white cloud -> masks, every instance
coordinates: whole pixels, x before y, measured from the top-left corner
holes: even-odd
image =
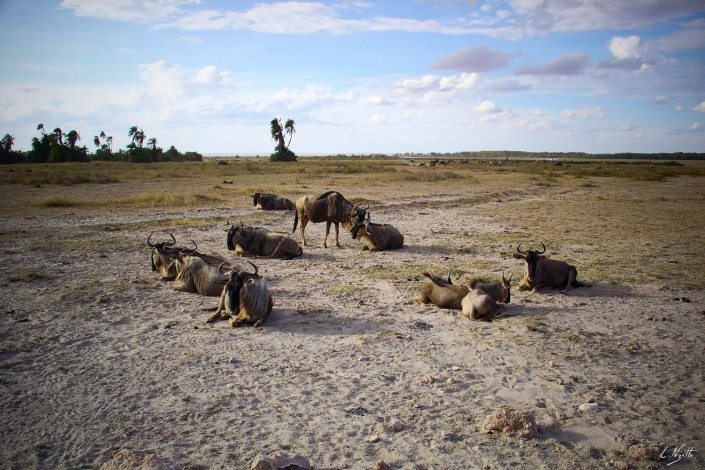
[[[208,84],[223,83],[226,79],[230,72],[219,72],[215,65],[210,65],[202,68],[195,74],[194,81],[197,83]]]
[[[80,17],[103,18],[124,21],[131,21],[145,23],[182,13],[182,5],[199,4],[201,0],[112,0],[108,1],[84,0],[64,0],[60,3],[59,8],[74,10],[74,14]]]
[[[622,37],[617,36],[612,38],[608,47],[613,56],[618,59],[632,59],[640,57],[641,39],[637,36]]]
[[[560,113],[561,117],[565,119],[588,119],[599,120],[604,119],[605,115],[604,111],[600,106],[576,110],[565,110]]]
[[[484,114],[499,113],[504,111],[497,106],[495,102],[490,100],[486,100],[479,104],[477,107],[473,108],[473,111],[480,114]]]
[[[693,111],[700,112],[705,112],[705,99],[698,104],[698,105],[693,108]]]
[[[698,130],[700,127],[700,123],[698,122],[694,122],[690,127],[691,130]]]

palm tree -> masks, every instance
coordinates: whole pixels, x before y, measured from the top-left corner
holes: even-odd
[[[75,149],[76,143],[76,142],[81,140],[79,134],[76,130],[72,130],[67,134],[66,135],[69,146],[72,150]]]
[[[293,119],[288,119],[286,122],[284,127],[285,133],[289,135],[289,141],[286,147],[288,150],[293,135],[296,131],[295,127],[295,123]]]
[[[111,153],[112,151],[112,145],[113,137],[111,136],[107,136],[106,140],[108,147],[108,149]]]
[[[138,129],[137,126],[133,126],[129,129],[128,136],[132,137],[132,142],[138,144],[141,149],[142,146],[146,136],[142,130],[143,129]]]
[[[43,123],[41,123],[37,125],[37,129],[39,132],[39,129],[44,137],[45,133],[45,132]]]
[[[64,135],[61,129],[57,127],[57,128],[54,129],[53,134],[56,136],[56,140],[58,140],[59,144],[63,146],[63,137]]]
[[[151,147],[153,151],[156,151],[157,141],[158,140],[154,137],[153,137],[148,140],[147,145]]]
[[[281,125],[281,120],[277,118],[273,118],[271,122],[271,130],[272,140],[278,141],[278,144],[275,150],[281,151],[283,152],[286,148],[286,146],[283,135],[283,129]]]
[[[95,137],[94,135],[94,145],[98,148],[102,147],[101,146],[100,138],[97,134]]]

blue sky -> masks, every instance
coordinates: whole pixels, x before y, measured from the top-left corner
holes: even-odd
[[[113,137],[114,148],[123,148],[129,142],[128,129],[135,124],[162,146],[211,154],[270,154],[275,144],[270,138],[269,123],[273,117],[296,120],[297,131],[290,148],[298,154],[441,152],[493,150],[616,152],[705,152],[705,1],[696,0],[447,0],[294,2],[197,0],[0,0],[0,133],[14,135],[17,149],[29,150],[38,122],[50,129],[77,130],[90,151],[95,150],[92,137],[104,131]]]

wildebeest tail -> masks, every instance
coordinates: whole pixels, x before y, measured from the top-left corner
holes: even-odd
[[[294,223],[292,231],[292,235],[295,232],[298,224],[298,210],[295,209],[295,216]]]

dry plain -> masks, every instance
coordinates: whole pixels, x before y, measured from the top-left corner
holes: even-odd
[[[402,159],[305,159],[293,164],[275,164],[262,159],[231,159],[226,166],[213,161],[183,164],[106,164],[14,165],[0,168],[0,239],[2,243],[0,290],[0,462],[5,469],[116,468],[116,455],[144,458],[145,468],[248,468],[257,455],[300,454],[316,469],[373,469],[385,463],[392,469],[562,468],[703,468],[705,464],[705,255],[705,166],[697,161],[678,166],[658,163],[515,161],[500,165],[473,161],[432,168]],[[288,261],[254,259],[267,280],[276,306],[263,327],[231,329],[226,323],[205,324],[217,299],[177,292],[151,272],[146,237],[153,232],[158,239],[170,230],[181,245],[194,240],[201,250],[236,258],[225,249],[226,219],[290,234],[294,213],[255,211],[249,195],[256,190],[293,198],[337,189],[353,202],[369,204],[373,222],[391,223],[405,235],[405,247],[399,251],[368,253],[341,230],[341,248],[322,248],[324,225],[309,223],[303,257]],[[522,264],[510,255],[521,241],[528,247],[545,243],[551,256],[577,265],[579,278],[593,285],[567,294],[512,292],[512,300],[494,322],[473,322],[455,313],[413,301],[423,271],[451,273],[456,282],[478,275],[498,279],[502,272],[519,277]],[[540,426],[537,437],[524,439],[482,429],[485,417],[505,407],[530,413]],[[580,404],[597,403],[597,411],[580,411]]]

